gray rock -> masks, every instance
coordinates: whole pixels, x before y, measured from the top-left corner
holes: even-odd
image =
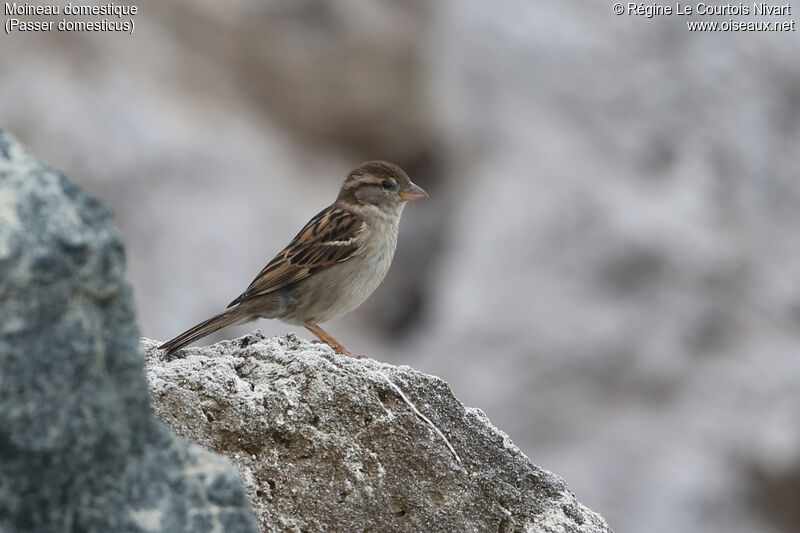
[[[23,149],[16,140],[0,130],[0,532],[53,533],[68,532],[250,532],[258,529],[236,473],[226,460],[175,437],[150,414],[131,289],[124,278],[124,248],[110,223],[108,210],[62,173],[45,166]]]
[[[611,530],[601,517],[579,503],[561,478],[536,466],[479,410],[464,407],[443,380],[403,366],[395,366],[368,359],[356,360],[335,354],[326,346],[310,343],[293,336],[266,338],[258,333],[206,347],[191,347],[182,352],[183,358],[164,361],[155,341],[143,339],[154,412],[178,434],[231,458],[240,470],[263,531],[488,532],[602,532]],[[389,380],[442,432],[442,436],[414,413]],[[444,435],[455,450],[452,454]]]

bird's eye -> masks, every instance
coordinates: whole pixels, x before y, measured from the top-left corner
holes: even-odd
[[[383,180],[380,185],[384,189],[392,189],[394,186],[393,182],[392,182],[389,180]]]

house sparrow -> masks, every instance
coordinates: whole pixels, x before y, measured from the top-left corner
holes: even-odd
[[[335,202],[311,219],[286,248],[267,264],[245,291],[228,305],[229,309],[199,324],[159,347],[169,354],[224,327],[249,322],[258,318],[276,318],[292,324],[302,325],[340,354],[353,356],[342,344],[318,325],[352,311],[364,302],[383,280],[390,266],[396,246],[399,221],[406,202],[427,197],[427,193],[411,181],[404,171],[395,165],[384,161],[369,161],[352,170],[343,184]]]

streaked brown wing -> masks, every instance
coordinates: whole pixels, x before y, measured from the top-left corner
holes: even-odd
[[[227,306],[231,307],[253,297],[269,293],[306,278],[316,272],[348,259],[353,256],[358,249],[356,238],[363,228],[363,221],[356,215],[333,205],[314,216],[286,248],[279,253],[258,275],[244,292]]]

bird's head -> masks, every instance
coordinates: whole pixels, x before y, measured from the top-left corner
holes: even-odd
[[[341,189],[337,201],[357,206],[374,206],[387,210],[393,210],[403,205],[408,201],[424,198],[428,196],[422,188],[413,183],[405,172],[396,165],[383,161],[369,161],[358,166],[350,172]]]

